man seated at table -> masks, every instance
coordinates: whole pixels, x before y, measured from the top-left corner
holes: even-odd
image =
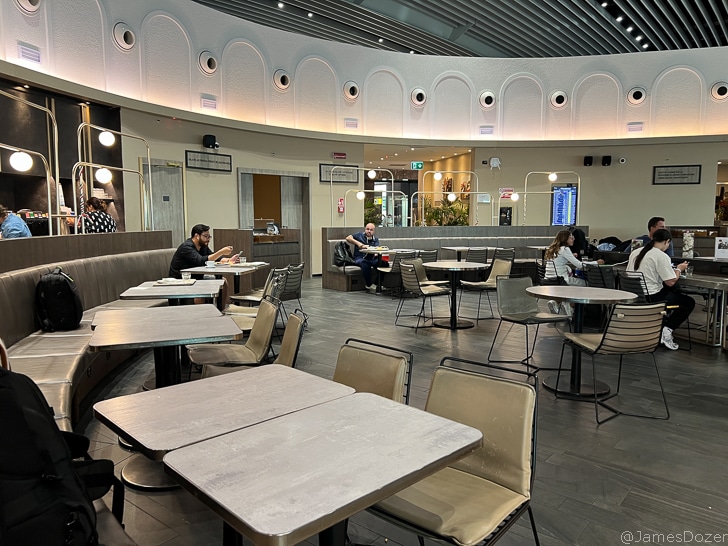
[[[665,229],[665,219],[662,217],[651,217],[648,222],[648,234],[642,235],[638,237],[635,237],[635,240],[640,240],[643,247],[652,240],[655,232],[659,229]],[[671,240],[669,247],[665,252],[668,256],[673,257],[674,255],[674,250]]]
[[[196,224],[191,231],[191,237],[181,244],[176,251],[171,261],[169,271],[169,277],[176,278],[181,278],[181,270],[194,267],[204,266],[207,261],[218,261],[219,258],[221,263],[235,263],[239,260],[237,254],[229,258],[222,256],[230,256],[233,250],[232,246],[226,246],[217,251],[213,252],[209,247],[209,243],[212,237],[210,234],[210,227],[203,224]]]
[[[28,226],[22,218],[9,211],[6,207],[0,204],[0,238],[6,239],[15,238],[31,237],[31,233]]]
[[[373,282],[373,275],[372,270],[376,271],[376,269],[380,264],[380,255],[364,253],[361,251],[371,247],[376,247],[380,246],[379,239],[374,235],[375,227],[373,223],[368,223],[365,227],[364,231],[353,234],[346,237],[346,241],[354,246],[354,250],[353,257],[357,265],[361,268],[367,290],[373,291],[376,290],[376,286]]]

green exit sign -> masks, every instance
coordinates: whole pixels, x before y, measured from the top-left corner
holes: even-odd
[[[422,170],[424,167],[424,163],[420,161],[412,161],[411,164],[411,170]]]

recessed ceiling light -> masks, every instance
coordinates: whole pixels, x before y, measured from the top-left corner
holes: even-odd
[[[384,39],[383,38],[379,38],[378,41],[379,43],[383,43]]]
[[[380,161],[383,161],[384,159],[384,157],[380,157]]]
[[[281,9],[285,7],[284,6],[283,2],[278,2],[277,6]]]
[[[646,43],[642,45],[643,49],[647,49],[649,47],[649,43]]]
[[[634,39],[638,42],[642,41],[643,37],[642,35],[639,35]]]
[[[313,18],[314,14],[312,12],[308,12],[307,16],[310,18]]]
[[[602,2],[601,5],[604,9],[605,8],[608,6],[608,2]]]
[[[472,152],[472,150],[470,149],[468,149],[468,152]]]
[[[441,155],[441,159],[445,159],[445,158],[444,154],[442,157]]]
[[[413,151],[416,149],[413,147],[411,147],[410,150]]]
[[[394,156],[398,156],[398,152],[397,154],[395,151]]]
[[[459,154],[457,152],[453,154],[456,156]]]
[[[617,22],[622,22],[624,18],[622,15],[619,15],[616,19]]]
[[[415,54],[415,51],[414,50],[410,50],[409,54],[410,53],[411,54]]]
[[[632,26],[628,26],[626,29],[626,31],[631,33],[633,31],[633,27]]]

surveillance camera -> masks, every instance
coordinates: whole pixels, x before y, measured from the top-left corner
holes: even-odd
[[[214,147],[215,149],[219,149],[220,145],[218,142],[215,142]]]
[[[625,158],[620,158],[619,161],[620,164],[625,164],[627,161],[627,159]]]

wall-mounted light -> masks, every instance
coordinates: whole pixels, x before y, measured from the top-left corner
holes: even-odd
[[[10,155],[9,161],[13,169],[20,172],[26,172],[31,169],[33,164],[33,160],[31,156],[25,152],[17,151]]]
[[[557,173],[553,172],[552,172],[548,174],[548,179],[550,182],[554,182],[557,181],[558,177]]]
[[[377,176],[377,172],[373,169],[372,169],[368,171],[367,175],[370,180],[374,180]]]
[[[455,193],[451,192],[450,192],[447,197],[447,200],[452,203],[453,202],[457,199],[457,195]]]
[[[104,146],[108,147],[112,146],[115,142],[115,135],[108,131],[102,131],[98,137],[99,142]]]
[[[96,171],[95,175],[95,179],[100,183],[105,184],[110,182],[112,178],[112,174],[110,170],[106,168],[101,168]]]
[[[356,192],[356,198],[361,201],[362,200],[364,200],[365,196],[365,192],[360,190]]]

